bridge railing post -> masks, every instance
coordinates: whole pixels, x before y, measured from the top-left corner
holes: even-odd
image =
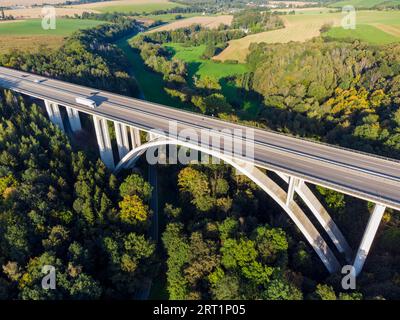
[[[130,134],[132,146],[132,150],[133,149],[141,145],[140,130],[134,127],[130,127]]]
[[[382,218],[386,208],[385,206],[379,204],[375,204],[372,214],[371,214],[366,228],[358,250],[353,265],[355,269],[356,276],[359,275],[363,267],[374,239]]]

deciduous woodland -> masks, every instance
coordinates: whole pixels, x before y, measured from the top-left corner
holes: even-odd
[[[159,239],[154,239],[150,232],[154,214],[150,208],[151,187],[147,180],[147,163],[142,159],[134,170],[115,176],[99,161],[95,142],[89,133],[93,129],[90,118],[82,116],[85,131],[78,137],[68,137],[48,120],[39,102],[2,90],[0,103],[0,299],[135,299],[151,286],[151,298],[190,299],[343,299],[400,299],[400,218],[398,212],[387,209],[356,290],[342,290],[340,274],[329,275],[320,260],[299,231],[280,207],[252,182],[226,165],[158,165],[160,204]],[[169,95],[172,107],[181,107],[221,118],[400,159],[400,44],[373,46],[357,41],[335,41],[321,37],[302,43],[252,45],[246,64],[230,61],[223,63],[212,60],[213,56],[226,46],[227,41],[245,36],[245,29],[257,32],[281,27],[279,16],[265,15],[252,25],[254,11],[236,15],[231,26],[223,26],[212,30],[199,26],[169,31],[142,33],[143,25],[129,17],[112,15],[109,22],[91,29],[78,31],[68,38],[61,48],[34,54],[16,51],[0,55],[0,65],[32,72],[96,88],[139,97],[141,74],[161,82],[146,99],[155,100],[160,94]],[[319,187],[311,188],[327,209],[353,248],[358,248],[372,204]],[[42,265],[54,265],[58,271],[58,290],[43,291],[41,287]],[[122,51],[114,42],[138,33]],[[224,71],[227,65],[231,73],[202,73],[202,67]]]

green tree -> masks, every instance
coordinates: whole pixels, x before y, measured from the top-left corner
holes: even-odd
[[[162,240],[167,251],[168,257],[167,264],[168,268],[167,275],[168,286],[167,289],[171,299],[181,300],[186,298],[189,291],[187,279],[182,275],[183,267],[189,260],[189,245],[186,238],[182,234],[183,227],[182,224],[175,223],[171,223],[166,226],[166,229],[162,236]]]
[[[211,58],[216,54],[217,48],[215,44],[214,43],[211,43],[207,44],[204,51],[202,55],[202,58],[206,59],[210,59]]]
[[[266,289],[263,293],[263,298],[269,300],[302,300],[303,296],[300,290],[293,285],[284,280],[278,279],[274,279],[268,284]]]
[[[324,284],[318,284],[314,293],[315,298],[319,300],[336,300],[337,298],[335,293],[332,287]]]
[[[121,184],[119,188],[121,197],[137,195],[145,201],[147,201],[150,199],[151,195],[152,188],[150,184],[143,179],[140,175],[136,174],[132,174],[127,177]]]

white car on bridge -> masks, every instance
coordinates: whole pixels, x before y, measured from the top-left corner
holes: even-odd
[[[78,104],[82,105],[87,106],[94,109],[95,108],[97,107],[96,102],[90,99],[85,98],[77,97],[75,100],[77,104]]]

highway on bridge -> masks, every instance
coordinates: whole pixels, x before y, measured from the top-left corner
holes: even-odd
[[[307,182],[323,186],[395,209],[400,211],[400,161],[376,156],[297,138],[265,130],[254,128],[254,163],[259,167],[288,174],[303,179]],[[240,129],[244,130],[248,127],[185,111],[78,85],[72,84],[6,68],[0,66],[0,86],[26,95],[55,102],[63,106],[73,107],[81,112],[120,122],[147,131],[154,129],[161,130],[168,134],[170,121],[176,121],[178,130],[191,128],[198,132],[202,129],[220,130],[225,129]],[[85,97],[96,101],[98,107],[94,109],[75,103],[75,97]]]

